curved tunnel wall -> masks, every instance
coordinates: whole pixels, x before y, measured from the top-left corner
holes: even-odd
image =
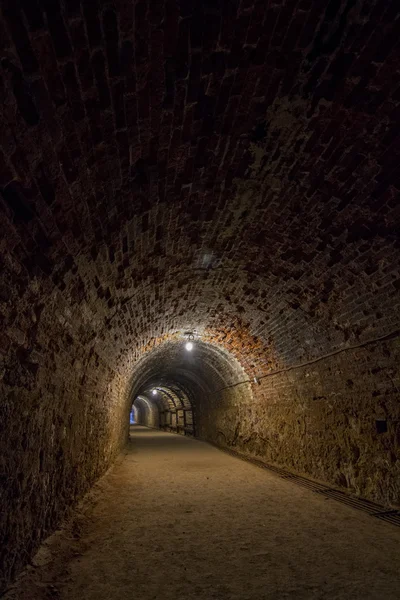
[[[196,397],[195,423],[200,436],[250,452],[381,501],[399,504],[399,341],[398,145],[399,86],[398,2],[389,0],[285,3],[245,2],[208,3],[68,1],[32,3],[7,0],[1,3],[0,292],[0,506],[2,584],[3,588],[62,517],[111,463],[127,439],[133,385],[149,385],[155,373],[186,388]],[[221,348],[237,359],[246,375],[219,374],[212,359],[204,355],[204,376],[165,356],[162,371],[144,360],[170,339],[197,328],[203,342]]]
[[[159,408],[155,402],[153,402],[142,395],[136,398],[134,402],[135,412],[135,422],[139,425],[143,425],[147,427],[154,428],[160,428],[160,419]]]

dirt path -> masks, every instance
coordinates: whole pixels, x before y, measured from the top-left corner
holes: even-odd
[[[292,484],[199,441],[135,426],[128,453],[99,483],[83,504],[69,528],[49,539],[36,558],[36,569],[30,569],[21,582],[6,598],[13,599],[59,598],[63,600],[175,600],[179,599],[262,600],[295,599],[400,600],[400,530]]]

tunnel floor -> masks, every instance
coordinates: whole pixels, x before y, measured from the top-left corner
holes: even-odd
[[[373,599],[398,600],[400,587],[399,558],[400,530],[292,484],[237,458],[230,456],[203,442],[133,425],[128,451],[97,484],[78,509],[69,527],[49,538],[34,560],[34,565],[6,598],[59,598],[63,600],[114,600],[238,599]]]

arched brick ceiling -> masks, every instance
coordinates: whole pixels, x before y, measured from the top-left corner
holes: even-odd
[[[152,397],[151,390],[166,388],[188,397],[197,410],[201,410],[201,404],[205,395],[216,395],[220,390],[229,388],[248,380],[249,376],[234,355],[198,338],[193,341],[193,350],[189,352],[185,348],[186,339],[182,336],[172,340],[166,341],[143,355],[143,358],[136,363],[131,376],[132,386],[131,395],[133,399],[139,395],[145,395],[149,401],[158,400],[158,396]]]
[[[375,323],[390,331],[394,323],[385,308],[396,239],[399,86],[397,2],[284,2],[277,5],[264,2],[90,2],[46,0],[38,2],[3,2],[2,37],[2,150],[2,220],[7,260],[21,270],[26,281],[46,278],[45,297],[60,289],[68,306],[79,306],[84,327],[96,338],[95,350],[114,364],[151,339],[190,326],[228,328],[235,317],[273,348],[277,360],[285,364],[311,357],[347,342],[374,336]],[[364,295],[368,315],[361,315],[354,297],[355,282],[358,296]]]

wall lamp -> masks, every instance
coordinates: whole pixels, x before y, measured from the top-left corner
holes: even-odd
[[[185,345],[185,349],[190,352],[193,350],[194,345],[192,340],[194,340],[194,334],[191,332],[185,332],[185,335],[188,341],[187,342]]]

